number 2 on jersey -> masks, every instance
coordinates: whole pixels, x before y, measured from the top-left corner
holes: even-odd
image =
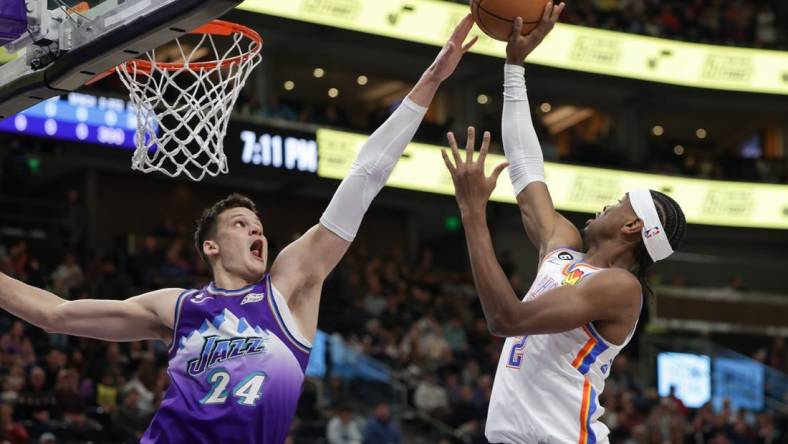
[[[519,369],[521,367],[523,360],[523,351],[528,336],[523,336],[513,345],[509,355],[507,363],[507,367],[515,369]]]
[[[267,377],[264,372],[253,372],[234,386],[232,392],[233,397],[237,398],[237,403],[246,406],[254,406],[258,400],[262,397],[262,388]],[[227,390],[230,380],[230,374],[224,368],[218,368],[208,373],[207,380],[212,385],[207,395],[199,401],[203,404],[221,404],[225,403],[229,395]]]

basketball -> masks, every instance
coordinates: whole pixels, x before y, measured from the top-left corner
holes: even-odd
[[[471,0],[471,12],[476,23],[483,32],[496,40],[507,41],[510,35],[514,21],[519,15],[523,20],[522,34],[527,35],[537,26],[541,18],[548,0]]]

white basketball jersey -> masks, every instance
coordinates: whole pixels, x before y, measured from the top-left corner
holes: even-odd
[[[597,402],[614,358],[633,336],[634,327],[622,345],[611,344],[599,335],[593,325],[589,324],[563,333],[512,337],[505,340],[495,377],[485,432],[488,440],[493,443],[532,444],[561,443],[581,444],[607,442],[608,428],[598,420],[604,410]],[[533,284],[522,301],[528,301],[539,297],[548,290],[563,285],[576,285],[587,276],[601,270],[583,262],[584,254],[570,249],[558,249],[545,256]]]

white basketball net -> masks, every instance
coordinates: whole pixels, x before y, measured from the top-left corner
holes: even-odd
[[[223,142],[232,109],[244,84],[255,66],[261,62],[260,45],[238,31],[226,37],[202,34],[198,44],[187,52],[179,39],[175,39],[183,61],[183,67],[176,70],[164,69],[157,63],[155,49],[145,54],[151,65],[150,71],[139,69],[133,60],[115,68],[130,93],[130,100],[137,112],[137,124],[135,138],[136,149],[132,159],[132,169],[144,172],[159,171],[171,177],[184,173],[194,181],[200,181],[206,174],[213,176],[228,172],[227,159],[223,149]],[[193,58],[204,57],[207,49],[218,63],[211,67],[190,67]],[[229,49],[219,54],[214,39],[233,39]],[[234,59],[236,61],[223,66],[223,62]]]

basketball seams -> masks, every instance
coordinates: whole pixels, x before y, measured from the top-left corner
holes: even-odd
[[[479,20],[475,20],[477,24],[482,30],[486,34],[491,36],[493,34],[487,27],[481,19],[479,12],[483,0],[472,0],[472,13],[474,5],[476,10],[476,14],[479,18]]]
[[[504,21],[514,24],[514,19],[508,19],[504,17],[498,15],[490,11],[482,6],[483,0],[473,2],[477,4],[477,9],[478,9],[495,18]],[[540,19],[535,21],[523,21],[523,24],[538,24],[541,20],[541,15]]]
[[[512,24],[514,23],[514,19],[508,19],[498,14],[491,11],[483,6],[484,0],[471,0],[471,11],[474,17],[476,23],[484,33],[498,40],[504,41],[508,39],[497,35],[502,31],[497,23],[494,25],[491,23],[485,23],[487,18],[484,14],[485,14],[501,23]],[[526,34],[532,32],[541,20],[541,13],[538,21],[524,21],[523,25],[530,25],[531,27]]]

